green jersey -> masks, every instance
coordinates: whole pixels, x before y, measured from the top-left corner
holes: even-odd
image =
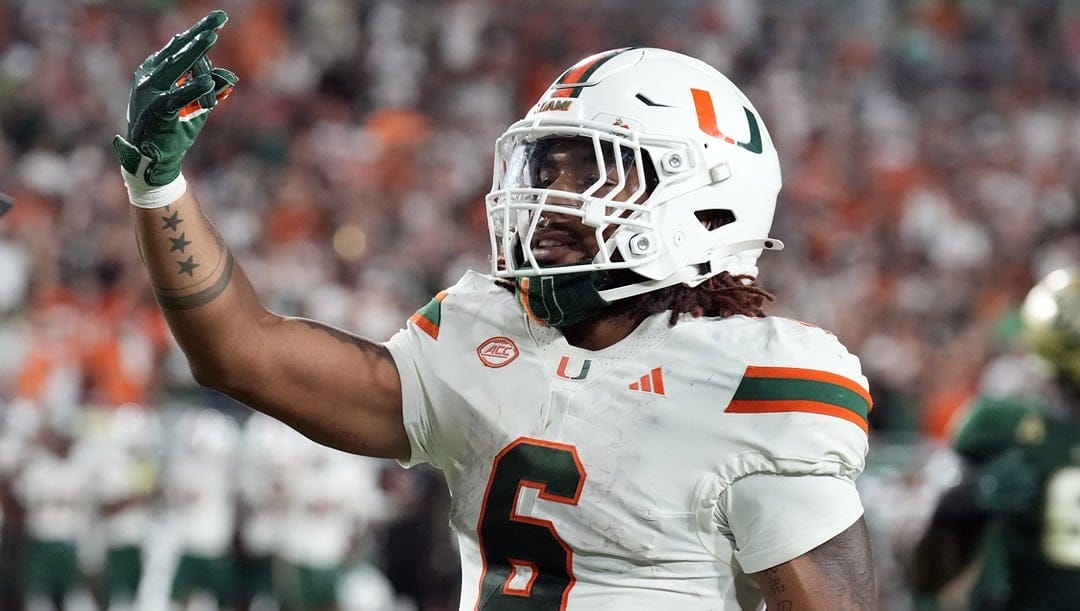
[[[992,608],[1043,610],[1080,609],[1080,421],[1053,414],[1041,404],[1020,400],[983,400],[977,404],[958,431],[955,441],[956,450],[976,466],[976,503],[994,518],[984,540],[982,572],[972,593],[971,609]]]

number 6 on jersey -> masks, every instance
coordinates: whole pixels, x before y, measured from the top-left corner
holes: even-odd
[[[558,535],[554,525],[550,521],[517,514],[516,505],[521,488],[535,488],[542,500],[572,505],[577,505],[585,480],[585,472],[574,446],[523,437],[511,443],[496,456],[478,526],[478,533],[483,565],[477,610],[516,609],[555,610],[564,608],[574,583],[572,550]]]

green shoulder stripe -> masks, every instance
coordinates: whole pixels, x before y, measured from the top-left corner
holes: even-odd
[[[864,430],[868,430],[867,417],[872,407],[871,398],[864,388],[852,380],[836,374],[812,369],[750,366],[746,370],[730,404],[725,411],[734,413],[803,412],[834,416],[854,423]]]
[[[409,320],[415,324],[428,335],[434,339],[438,339],[440,323],[441,323],[441,303],[448,293],[445,289],[439,293],[430,301],[411,316]]]

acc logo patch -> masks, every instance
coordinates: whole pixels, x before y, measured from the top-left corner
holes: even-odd
[[[514,341],[509,338],[502,336],[495,336],[486,340],[477,347],[477,353],[479,358],[484,365],[491,368],[500,368],[509,364],[519,356],[519,350]]]

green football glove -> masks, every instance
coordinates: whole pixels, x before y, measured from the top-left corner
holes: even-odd
[[[128,128],[126,138],[116,135],[112,142],[125,174],[125,179],[134,204],[137,192],[170,185],[180,176],[180,163],[200,132],[212,108],[230,94],[238,79],[230,70],[212,67],[206,54],[217,40],[216,32],[229,19],[224,11],[213,11],[187,30],[175,36],[160,50],[148,57],[135,71],[127,112]]]

